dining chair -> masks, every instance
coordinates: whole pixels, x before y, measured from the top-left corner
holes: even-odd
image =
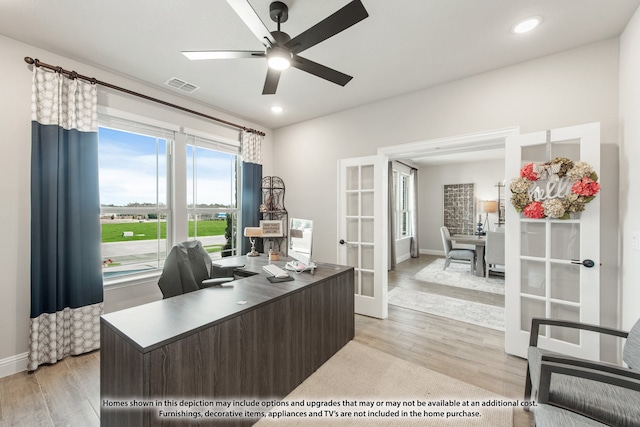
[[[476,251],[472,249],[453,248],[451,236],[448,227],[444,226],[440,228],[445,255],[445,264],[443,270],[450,266],[450,262],[470,263],[470,272],[473,276],[475,270]]]
[[[490,271],[499,272],[504,274],[505,256],[505,233],[496,231],[487,231],[486,238],[485,249],[486,277],[489,278]]]

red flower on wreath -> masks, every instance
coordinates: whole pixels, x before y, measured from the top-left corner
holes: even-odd
[[[542,203],[538,201],[533,201],[526,206],[523,210],[525,217],[537,219],[545,218],[544,209]]]
[[[600,184],[588,177],[583,177],[583,178],[575,182],[572,187],[571,191],[575,194],[582,196],[588,197],[597,194],[600,188]]]
[[[534,172],[533,169],[534,166],[533,163],[530,163],[526,165],[520,170],[520,176],[527,179],[531,181],[536,181],[538,178],[537,173]]]

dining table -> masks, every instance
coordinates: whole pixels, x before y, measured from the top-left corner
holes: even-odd
[[[451,238],[452,241],[458,244],[473,245],[475,246],[476,254],[475,275],[483,278],[485,274],[484,269],[484,255],[486,240],[486,236],[482,235],[453,235]]]

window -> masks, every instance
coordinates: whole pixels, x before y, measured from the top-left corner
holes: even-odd
[[[187,206],[189,226],[189,239],[199,239],[212,258],[236,255],[236,240],[238,209],[238,180],[239,160],[237,147],[230,146],[206,139],[188,135],[186,148],[187,152]]]
[[[147,271],[161,269],[167,254],[167,237],[168,223],[171,218],[169,183],[170,148],[174,139],[173,132],[109,120],[102,120],[98,131],[99,149],[99,170],[102,240],[103,272],[106,278]]]
[[[236,238],[239,190],[237,179],[240,167],[237,142],[194,136],[176,126],[162,123],[162,127],[152,120],[136,117],[134,121],[100,112],[98,138],[99,149],[100,213],[102,236],[103,273],[106,283],[134,279],[138,276],[161,271],[168,252],[176,243],[192,239],[200,239],[213,258],[237,254]]]
[[[395,189],[395,208],[396,230],[396,238],[398,239],[411,236],[411,230],[410,185],[410,176],[397,170],[393,170],[393,181]]]

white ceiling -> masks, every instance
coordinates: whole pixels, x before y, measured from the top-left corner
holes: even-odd
[[[190,61],[181,54],[181,50],[263,50],[259,42],[224,0],[0,0],[0,34],[82,62],[125,75],[174,92],[163,83],[173,76],[199,86],[199,90],[185,96],[273,129],[454,80],[619,35],[640,3],[634,0],[362,0],[370,16],[347,30],[305,51],[302,56],[353,76],[353,80],[343,88],[296,69],[284,71],[276,95],[261,95],[267,63],[260,59],[240,59]],[[294,37],[347,4],[350,0],[284,0],[289,6],[289,19],[281,29]],[[525,35],[512,35],[509,30],[517,21],[533,15],[544,16],[544,22],[535,32]],[[267,27],[276,30],[268,15],[270,0],[249,0]],[[268,110],[275,103],[286,109],[279,116]]]

